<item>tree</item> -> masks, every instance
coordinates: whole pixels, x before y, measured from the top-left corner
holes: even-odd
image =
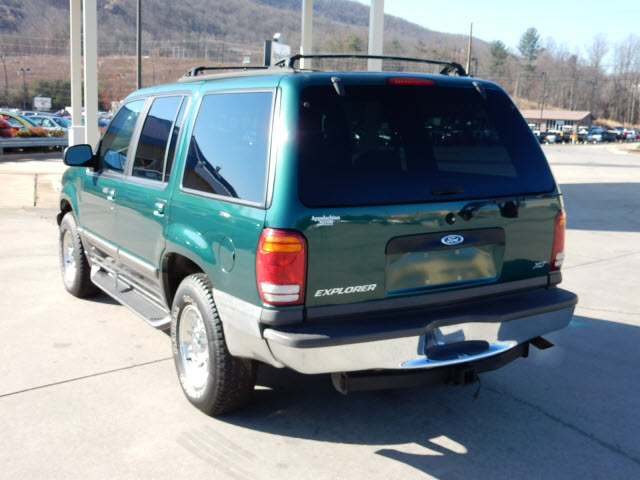
[[[35,95],[39,95],[51,98],[52,106],[52,110],[59,110],[71,104],[70,93],[70,79],[60,80],[53,80],[39,79],[32,82],[31,89]]]
[[[349,52],[358,53],[362,52],[363,47],[362,46],[362,42],[361,38],[357,35],[353,34],[347,39],[347,44]]]
[[[505,64],[509,56],[509,54],[506,46],[501,40],[497,40],[490,43],[490,68],[492,72],[498,76],[501,76],[504,72]]]
[[[533,27],[529,27],[521,37],[518,48],[523,58],[527,63],[531,63],[536,60],[539,54],[542,50],[541,42],[539,32]]]

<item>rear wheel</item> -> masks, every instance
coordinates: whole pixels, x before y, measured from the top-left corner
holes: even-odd
[[[64,285],[67,291],[76,297],[83,298],[93,296],[99,293],[99,289],[90,279],[90,267],[88,263],[80,236],[77,229],[77,224],[73,213],[69,212],[63,218],[60,225],[59,250],[60,261],[62,277]]]
[[[248,403],[255,385],[256,365],[254,361],[231,356],[227,348],[222,325],[213,300],[211,283],[205,274],[195,274],[184,279],[178,288],[172,307],[171,335],[174,359],[181,386],[188,400],[200,410],[210,415],[217,415],[237,410]]]

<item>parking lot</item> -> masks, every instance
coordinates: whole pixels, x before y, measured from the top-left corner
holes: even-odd
[[[261,369],[252,405],[245,411],[215,419],[203,415],[185,400],[176,376],[167,335],[148,326],[134,314],[105,295],[82,301],[67,294],[60,279],[55,218],[56,181],[64,166],[47,154],[33,160],[13,154],[0,156],[0,339],[0,478],[94,478],[337,479],[435,478],[440,479],[625,479],[640,478],[640,155],[613,145],[552,145],[544,148],[564,195],[568,219],[563,287],[576,292],[581,299],[570,327],[546,337],[557,346],[545,351],[532,350],[529,358],[518,360],[500,370],[482,375],[478,399],[473,398],[479,385],[358,393],[342,396],[334,390],[327,375],[305,376],[269,368]]]

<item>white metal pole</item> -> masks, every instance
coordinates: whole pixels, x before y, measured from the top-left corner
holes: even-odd
[[[466,71],[467,75],[469,75],[470,69],[470,65],[472,53],[472,47],[473,27],[473,23],[471,23],[470,26],[470,32],[468,40],[467,52]]]
[[[98,113],[98,93],[97,70],[97,7],[96,0],[84,0],[84,8],[83,12],[84,20],[84,70],[85,114],[86,143],[91,145],[95,149],[99,140]]]
[[[302,5],[302,24],[301,41],[300,54],[312,54],[312,20],[313,0],[303,0]],[[311,68],[311,59],[300,59],[300,69]]]
[[[72,125],[69,129],[69,146],[85,143],[85,131],[82,125],[82,95],[81,70],[82,66],[81,49],[81,37],[82,17],[81,0],[70,0],[70,66],[71,74],[70,78],[71,88],[71,121]]]
[[[369,30],[368,54],[378,56],[382,55],[383,47],[384,12],[384,0],[371,0]],[[368,59],[368,71],[382,71],[382,60],[376,59]]]

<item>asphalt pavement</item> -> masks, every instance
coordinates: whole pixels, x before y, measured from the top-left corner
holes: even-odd
[[[556,347],[543,351],[532,349],[530,357],[481,376],[479,397],[473,400],[478,386],[456,387],[445,386],[343,395],[336,393],[327,375],[306,376],[270,368],[261,369],[253,403],[247,410],[220,418],[208,418],[190,405],[181,393],[171,356],[170,339],[103,294],[93,300],[79,300],[66,293],[60,280],[55,209],[63,165],[56,156],[0,156],[0,339],[0,479],[96,478],[335,479],[627,479],[640,478],[640,207],[640,156],[612,146],[554,146],[544,147],[555,176],[563,191],[568,218],[563,288],[577,292],[581,299],[569,328],[546,336]]]

